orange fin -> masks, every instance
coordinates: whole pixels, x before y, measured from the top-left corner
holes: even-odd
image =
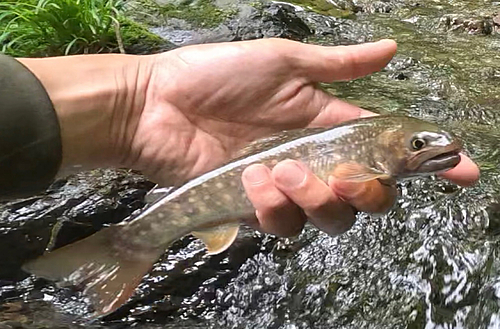
[[[333,171],[332,176],[340,180],[356,182],[364,182],[378,179],[385,180],[389,180],[392,178],[387,174],[382,172],[378,172],[372,169],[360,164],[353,162],[346,162],[338,165]]]
[[[191,234],[202,241],[205,245],[207,249],[209,255],[219,254],[226,250],[235,240],[237,236],[239,229],[239,225],[221,225],[213,228],[191,232]]]
[[[28,262],[23,266],[23,270],[43,278],[55,281],[64,286],[73,285],[83,288],[84,295],[88,297],[94,310],[92,317],[99,317],[111,313],[123,305],[134,292],[137,286],[163,252],[159,250],[154,251],[134,250],[134,257],[125,257],[131,253],[117,251],[112,245],[113,238],[123,226],[114,226],[104,229],[89,237],[48,253],[38,258]]]

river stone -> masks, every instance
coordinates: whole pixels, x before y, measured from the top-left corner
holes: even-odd
[[[301,40],[313,34],[311,30],[295,12],[294,6],[282,3],[263,4],[260,9],[247,4],[239,4],[237,16],[214,28],[189,28],[189,24],[181,20],[175,19],[169,20],[168,25],[160,27],[152,28],[152,31],[168,41],[178,45],[224,42],[246,40],[275,37],[284,38],[295,40]]]
[[[0,233],[0,286],[9,282],[21,280],[28,275],[20,269],[23,262],[42,254],[48,244],[57,247],[78,240],[95,232],[105,224],[120,222],[134,211],[144,206],[144,196],[154,185],[142,176],[126,170],[111,170],[96,170],[72,175],[67,178],[58,180],[44,193],[28,198],[0,204]]]
[[[459,32],[463,32],[471,34],[482,35],[489,35],[498,33],[498,23],[500,20],[498,16],[493,17],[489,16],[475,16],[469,17],[464,15],[456,14],[448,14],[442,16],[439,23],[440,27],[450,31]]]

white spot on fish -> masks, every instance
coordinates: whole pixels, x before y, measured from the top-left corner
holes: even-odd
[[[160,212],[161,213],[158,213],[157,217],[158,215],[158,218],[162,219],[166,216],[164,214]]]
[[[191,203],[195,203],[196,201],[196,199],[191,197],[189,199],[188,197],[188,202]]]
[[[223,189],[224,188],[224,184],[220,182],[218,182],[214,185],[219,189]]]

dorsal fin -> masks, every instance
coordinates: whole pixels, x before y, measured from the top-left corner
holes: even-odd
[[[233,243],[237,236],[239,229],[239,225],[235,224],[229,225],[224,225],[206,229],[191,232],[191,234],[202,241],[205,245],[207,249],[209,255],[218,254],[226,250]]]

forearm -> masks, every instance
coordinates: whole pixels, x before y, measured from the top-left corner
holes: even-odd
[[[126,152],[127,139],[132,137],[131,130],[141,114],[138,110],[143,106],[145,91],[147,84],[147,56],[110,55],[89,55],[35,59],[17,59],[22,63],[39,79],[46,90],[54,106],[61,130],[62,150],[62,169],[76,166],[86,168],[102,166],[112,166],[120,161],[121,153]]]
[[[131,55],[92,55],[35,59],[13,59],[0,54],[0,199],[24,196],[41,191],[50,184],[58,172],[74,171],[74,167],[81,169],[120,165],[126,156],[144,105],[150,73],[152,56],[132,56]]]

